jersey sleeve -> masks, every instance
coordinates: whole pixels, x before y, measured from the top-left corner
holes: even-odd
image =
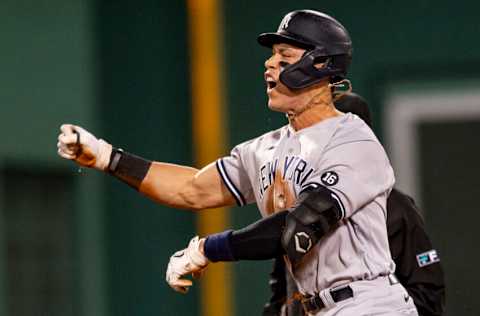
[[[383,194],[386,198],[393,186],[394,182],[393,170],[387,157],[381,145],[374,141],[359,141],[344,144],[328,149],[324,153],[317,164],[318,168],[301,187],[302,191],[312,186],[322,185],[332,191],[332,197],[338,201],[342,209],[342,217],[348,217],[372,201],[379,196]]]
[[[248,167],[243,156],[243,153],[245,149],[245,144],[241,144],[233,148],[229,156],[224,157],[217,160],[216,165],[218,171],[225,185],[237,202],[237,205],[242,206],[249,204],[255,201],[253,190],[248,174]]]

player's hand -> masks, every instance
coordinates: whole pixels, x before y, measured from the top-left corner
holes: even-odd
[[[93,168],[104,171],[108,168],[112,147],[113,146],[101,139],[98,139],[93,135],[81,127],[70,124],[63,124],[60,128],[61,133],[58,137],[58,144],[57,142],[58,154],[63,158],[75,161],[81,166]]]
[[[173,254],[170,258],[166,273],[166,280],[172,289],[183,294],[187,292],[189,288],[193,284],[192,281],[183,277],[191,273],[195,277],[199,277],[208,264],[209,262],[200,249],[203,244],[203,239],[199,239],[196,235],[190,242],[187,248],[184,249]]]

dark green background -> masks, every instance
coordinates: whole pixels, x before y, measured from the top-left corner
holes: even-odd
[[[478,213],[477,198],[480,194],[480,186],[478,182],[480,175],[480,168],[475,167],[480,160],[480,149],[467,146],[468,152],[465,145],[477,143],[477,138],[480,133],[480,120],[468,120],[463,122],[443,121],[432,123],[423,123],[418,126],[420,137],[419,141],[421,150],[422,162],[421,170],[423,203],[426,211],[425,218],[431,237],[435,242],[446,270],[447,292],[448,298],[447,315],[477,315],[480,310],[480,301],[475,297],[476,293],[473,283],[477,283],[480,279],[478,275],[478,255],[474,253],[478,246]]]
[[[75,197],[76,231],[74,258],[77,262],[76,267],[79,315],[199,315],[197,289],[183,297],[171,291],[164,281],[165,266],[171,253],[182,247],[194,233],[195,215],[160,207],[115,180],[88,171],[78,174],[76,167],[55,157],[55,141],[58,125],[65,121],[81,124],[124,149],[157,160],[185,164],[192,164],[189,58],[185,2],[160,0],[116,1],[5,0],[0,3],[0,83],[0,131],[3,136],[0,146],[0,167],[6,170],[12,165],[33,168],[51,168],[74,178],[72,188]],[[262,79],[263,63],[269,52],[255,43],[260,32],[275,30],[282,16],[292,9],[303,8],[317,9],[334,15],[349,29],[354,43],[354,55],[350,76],[355,90],[371,102],[378,133],[382,130],[381,118],[386,87],[397,82],[460,80],[477,76],[480,70],[480,45],[477,40],[480,29],[478,18],[479,4],[474,1],[329,1],[223,1],[225,67],[229,142],[231,146],[286,123],[282,114],[269,112],[266,106],[265,86]],[[443,256],[452,297],[449,315],[476,315],[473,288],[479,281],[477,275],[459,274],[462,269],[472,269],[479,257],[475,249],[465,249],[466,264],[461,252],[447,255],[452,247],[459,247],[454,233],[448,211],[434,217],[436,206],[426,197],[427,224]],[[268,295],[267,276],[271,262],[234,263],[234,306],[236,315],[257,315]],[[240,227],[259,218],[258,211],[253,207],[232,210],[232,227]],[[6,292],[4,254],[0,263],[0,294]],[[460,154],[456,159],[461,162],[472,147],[457,140]],[[471,211],[466,219],[471,223],[479,222],[479,214]],[[0,314],[6,308],[5,295],[0,296]],[[425,166],[435,159],[434,155],[425,157]],[[478,240],[474,234],[461,240]],[[0,208],[5,207],[0,192]],[[461,279],[453,279],[451,275],[463,275]],[[475,207],[474,201],[469,200],[469,207]],[[428,139],[435,140],[435,132]],[[29,198],[27,193],[18,198]]]

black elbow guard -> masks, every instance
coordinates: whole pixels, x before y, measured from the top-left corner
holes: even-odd
[[[344,217],[344,209],[338,197],[330,190],[322,186],[317,187],[301,193],[294,208],[286,217],[285,227],[281,239],[282,246],[290,260],[294,264],[298,263],[309,250],[327,233]]]

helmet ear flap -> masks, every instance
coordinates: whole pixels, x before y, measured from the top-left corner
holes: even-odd
[[[325,55],[322,49],[313,49],[313,50],[306,52],[299,61],[293,64],[286,66],[284,70],[280,74],[280,81],[288,87],[293,90],[303,89],[319,82],[327,77],[341,76],[343,78],[345,71],[343,67],[344,63],[340,60],[337,61],[336,59],[344,56],[325,56]],[[319,64],[325,64],[321,67],[318,67]]]
[[[296,90],[304,88],[312,84],[315,78],[311,70],[313,64],[308,57],[304,56],[297,62],[293,64],[286,66],[280,74],[279,78],[282,83],[286,85],[289,89]]]

